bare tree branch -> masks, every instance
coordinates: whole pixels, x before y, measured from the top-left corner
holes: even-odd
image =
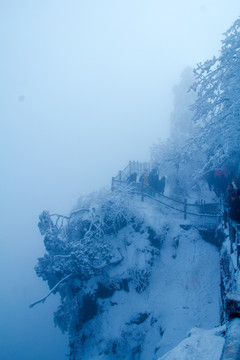
[[[72,274],[70,274],[68,275],[59,281],[51,290],[45,297],[29,305],[30,308],[34,307],[36,305],[41,302],[44,303],[49,296],[57,289],[59,285],[74,275]]]

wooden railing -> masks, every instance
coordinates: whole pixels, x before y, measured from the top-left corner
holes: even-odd
[[[199,224],[199,220],[195,219],[201,219],[201,223],[207,226],[212,227],[216,227],[222,222],[223,216],[223,207],[221,203],[207,203],[203,201],[194,204],[188,203],[187,199],[176,199],[166,196],[152,188],[148,185],[136,181],[129,184],[130,191],[133,193],[141,196],[141,199],[143,202],[145,197],[150,198],[154,201],[164,206],[183,214],[184,220],[191,219],[192,224],[197,221]],[[125,176],[124,177],[120,176],[114,177],[112,179],[112,191],[117,190],[123,184],[127,184],[127,179],[130,174],[129,172],[127,177],[126,174],[126,169],[130,170],[129,166],[125,168],[123,172]]]
[[[145,162],[129,161],[129,163],[124,169],[119,171],[119,172],[116,176],[112,178],[112,188],[113,190],[114,182],[125,182],[131,174],[136,173],[138,177],[139,176],[146,170],[149,174],[153,166],[149,163],[151,162]]]

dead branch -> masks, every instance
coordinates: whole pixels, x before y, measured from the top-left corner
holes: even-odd
[[[30,308],[34,307],[36,305],[41,302],[44,303],[49,296],[57,289],[59,285],[74,275],[72,274],[70,274],[68,275],[59,281],[51,290],[45,297],[29,305]]]

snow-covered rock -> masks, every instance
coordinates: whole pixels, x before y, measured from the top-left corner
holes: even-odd
[[[198,328],[193,328],[188,335],[189,336],[173,349],[157,360],[218,360],[220,359],[224,343],[225,326],[221,327],[215,328],[210,330],[206,330]]]

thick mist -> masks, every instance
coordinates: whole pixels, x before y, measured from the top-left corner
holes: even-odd
[[[1,81],[0,92],[0,143],[1,175],[0,278],[1,286],[0,297],[1,339],[0,358],[6,360],[64,360],[68,352],[67,340],[53,324],[53,312],[58,303],[58,298],[53,296],[44,303],[29,310],[29,304],[47,294],[49,288],[35,275],[34,268],[38,257],[44,255],[44,249],[37,225],[39,215],[43,209],[67,215],[78,198],[103,186],[110,186],[111,178],[131,160],[149,160],[149,147],[160,138],[167,138],[170,133],[170,115],[174,109],[172,88],[180,81],[182,70],[188,66],[193,67],[217,54],[221,46],[222,33],[226,31],[240,13],[239,0],[220,1],[214,0],[193,1],[125,0],[121,1],[109,0],[56,0],[50,1],[10,0],[0,2]]]

